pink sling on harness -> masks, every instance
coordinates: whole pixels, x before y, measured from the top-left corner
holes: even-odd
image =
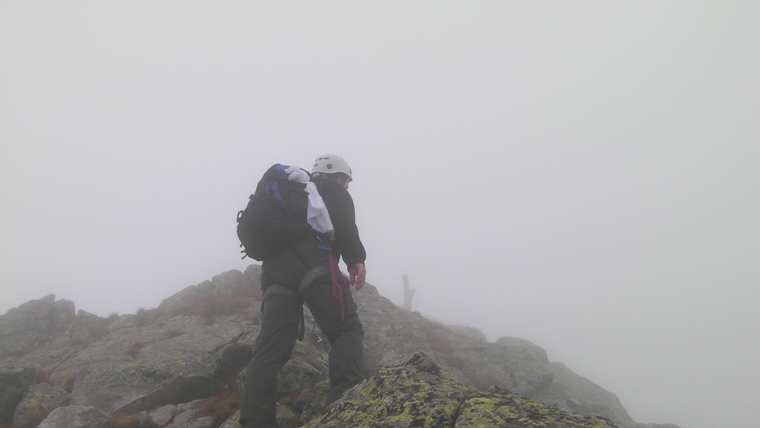
[[[339,303],[341,310],[341,320],[345,322],[346,305],[351,305],[349,310],[354,310],[356,309],[350,288],[350,281],[340,272],[337,260],[331,246],[327,250],[328,254],[329,264],[333,286],[332,291],[333,295]]]

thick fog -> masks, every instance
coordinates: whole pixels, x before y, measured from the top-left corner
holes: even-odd
[[[368,281],[394,302],[402,303],[402,275],[409,275],[416,310],[437,321],[478,327],[492,341],[506,335],[527,339],[546,349],[550,357],[616,394],[635,420],[700,428],[757,426],[756,405],[760,376],[760,222],[760,59],[760,6],[750,2],[333,2],[329,3],[217,2],[4,2],[0,2],[0,312],[52,293],[100,316],[156,307],[163,298],[229,269],[244,269],[251,261],[240,259],[234,220],[265,168],[277,162],[309,167],[317,155],[336,152],[352,164],[358,223],[367,252]]]

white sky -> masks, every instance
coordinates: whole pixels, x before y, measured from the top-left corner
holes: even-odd
[[[368,257],[368,280],[398,304],[402,301],[401,276],[407,273],[416,292],[414,306],[430,319],[479,327],[492,341],[504,335],[525,338],[547,349],[550,357],[615,393],[638,422],[676,423],[684,428],[747,427],[757,423],[753,415],[760,392],[760,289],[760,167],[760,59],[760,6],[755,2],[336,2],[322,3],[153,1],[107,2],[0,1],[0,312],[51,293],[101,316],[157,306],[163,298],[228,269],[245,269],[249,262],[239,260],[234,218],[264,170],[276,161],[308,167],[317,155],[333,151],[348,160],[356,175],[351,188]]]

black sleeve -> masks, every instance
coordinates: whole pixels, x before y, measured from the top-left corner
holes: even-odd
[[[329,182],[317,183],[318,190],[323,199],[329,213],[335,232],[335,247],[342,256],[344,261],[348,267],[352,267],[358,263],[363,263],[366,259],[366,253],[363,245],[360,239],[358,229],[355,222],[355,210],[353,200],[347,190],[340,185]]]

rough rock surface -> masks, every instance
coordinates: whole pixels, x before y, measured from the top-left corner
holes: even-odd
[[[401,426],[434,427],[451,427],[455,422],[460,405],[468,395],[469,388],[454,380],[428,357],[424,354],[417,354],[406,363],[399,366],[381,369],[361,384],[344,394],[343,398],[332,404],[325,415],[306,426],[310,427]]]
[[[460,427],[501,427],[590,428],[615,428],[614,424],[600,417],[574,415],[495,387],[486,392],[474,391],[453,379],[450,374],[440,368],[426,354],[417,354],[404,364],[379,370],[364,382],[350,390],[339,400],[331,405],[324,416],[314,420],[305,426],[310,428],[327,427],[336,428],[361,427],[424,427],[437,428]]]
[[[485,392],[479,392],[472,395],[463,403],[455,427],[529,427],[556,428],[582,428],[586,427],[601,428],[607,428],[618,427],[613,422],[598,416],[587,416],[565,412],[555,407],[546,405],[517,394],[507,393],[496,386]]]
[[[38,425],[38,428],[111,428],[111,419],[103,412],[93,407],[87,406],[69,406],[58,408],[52,411],[47,418]]]
[[[13,419],[13,426],[19,426],[32,425],[38,422],[38,415],[50,413],[54,409],[67,405],[70,401],[70,395],[65,391],[52,385],[45,383],[40,383],[31,386],[17,407]]]
[[[55,301],[55,295],[48,295],[38,300],[34,300],[12,309],[7,312],[0,323],[0,358],[15,357],[22,356],[35,349],[53,344],[59,343],[72,337],[79,330],[74,328],[75,320],[75,306],[73,302],[63,300]]]
[[[633,427],[637,424],[628,414],[616,395],[595,384],[588,379],[577,374],[561,363],[550,363],[553,376],[553,382],[551,386],[540,393],[536,398],[545,403],[554,405],[565,411],[587,415],[599,415],[609,418],[619,425],[626,427]]]
[[[485,349],[480,355],[480,364],[469,364],[464,370],[468,378],[476,380],[480,387],[494,385],[527,396],[531,396],[545,390],[552,382],[554,377],[545,350],[524,339],[503,337]]]
[[[251,265],[245,272],[229,271],[182,290],[164,300],[157,308],[103,318],[75,309],[73,303],[50,296],[21,305],[0,316],[0,425],[34,426],[34,419],[48,424],[92,414],[91,408],[129,427],[236,427],[235,417],[244,373],[259,327],[261,298],[259,265]],[[355,394],[377,395],[381,400],[369,400],[376,407],[362,409],[379,426],[445,423],[465,424],[477,409],[498,409],[541,402],[565,413],[579,414],[579,424],[596,415],[615,421],[621,428],[643,428],[632,420],[616,396],[549,359],[542,348],[524,339],[502,338],[491,344],[476,328],[444,325],[396,306],[369,284],[355,295],[364,327],[367,366],[373,376],[335,405],[325,410],[329,347],[306,310],[306,340],[297,344],[292,357],[278,377],[278,421],[282,427],[299,427],[315,419],[340,426],[346,418],[355,418],[344,411],[358,404]],[[425,398],[437,407],[424,411],[410,407],[413,399]],[[508,421],[505,426],[535,426]],[[481,400],[467,404],[471,396]],[[463,420],[462,409],[470,409]],[[508,410],[520,416],[522,410]]]
[[[14,368],[3,367],[0,371],[0,426],[3,424],[8,424],[12,422],[16,408],[22,400],[29,389],[35,382],[35,370],[30,367]]]

